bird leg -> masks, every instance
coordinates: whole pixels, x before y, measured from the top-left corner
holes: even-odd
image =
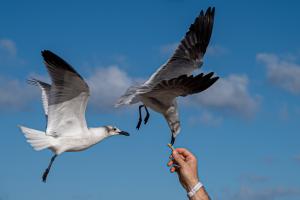
[[[144,119],[144,124],[146,124],[147,123],[150,116],[149,112],[146,106],[144,104],[144,106],[146,113],[146,117]]]
[[[54,155],[51,159],[49,164],[45,171],[44,172],[42,178],[43,182],[46,183],[47,177],[52,165],[52,164],[57,156],[58,155]]]
[[[175,140],[175,138],[172,133],[171,140],[171,144],[173,147]]]
[[[145,106],[144,105],[140,105],[139,108],[139,118],[138,123],[136,127],[136,129],[140,130],[139,129],[142,121],[142,117],[141,108]]]

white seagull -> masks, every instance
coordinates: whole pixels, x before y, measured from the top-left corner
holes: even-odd
[[[88,85],[78,73],[67,63],[62,59],[50,51],[46,50],[41,52],[47,69],[52,81],[52,85],[49,84],[36,79],[29,80],[29,82],[40,87],[42,94],[42,98],[43,106],[47,120],[47,126],[45,132],[28,128],[23,126],[19,126],[21,130],[24,134],[28,141],[35,150],[39,151],[47,148],[51,150],[54,154],[49,164],[42,177],[43,182],[46,182],[47,176],[56,157],[64,152],[74,152],[84,150],[96,144],[107,137],[117,135],[129,135],[128,133],[113,126],[105,126],[94,128],[88,128],[85,117],[85,113],[88,100],[90,94]]]
[[[155,111],[161,113],[165,118],[172,132],[171,143],[173,145],[176,137],[180,131],[180,125],[178,109],[176,99],[179,96],[185,96],[201,92],[207,89],[217,81],[219,77],[213,77],[213,72],[212,72],[205,75],[202,73],[193,77],[192,73],[195,69],[199,69],[204,64],[202,60],[210,40],[213,26],[215,9],[209,7],[204,15],[203,9],[191,26],[185,36],[181,41],[172,57],[164,64],[144,83],[138,86],[131,86],[119,100],[116,104],[116,107],[127,104],[134,104],[140,102],[144,103],[139,106],[139,120],[136,128],[139,129],[142,121],[141,114],[141,108],[144,107],[146,112],[146,116],[143,123],[146,124],[149,118],[149,113],[147,107],[149,107]]]

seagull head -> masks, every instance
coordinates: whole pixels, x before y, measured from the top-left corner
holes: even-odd
[[[130,134],[128,132],[124,131],[121,130],[116,127],[112,126],[105,126],[107,133],[111,136],[116,135],[120,135],[129,136]]]

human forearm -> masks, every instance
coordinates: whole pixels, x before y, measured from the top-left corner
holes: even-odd
[[[168,162],[168,166],[172,167],[170,169],[171,173],[177,172],[179,180],[182,186],[184,187],[188,194],[190,200],[210,200],[210,198],[203,185],[199,182],[198,173],[197,159],[196,158],[192,153],[187,150],[183,148],[178,148],[173,150],[171,158],[170,156],[171,160]]]

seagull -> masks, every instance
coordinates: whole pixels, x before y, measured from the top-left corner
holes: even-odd
[[[85,117],[85,113],[88,100],[90,94],[88,85],[80,75],[74,69],[74,68],[58,56],[48,50],[44,50],[42,53],[45,65],[52,81],[52,85],[36,79],[29,80],[29,83],[36,85],[41,89],[43,106],[47,121],[46,131],[45,132],[29,128],[23,126],[19,126],[30,145],[37,151],[45,149],[50,149],[54,154],[51,158],[50,162],[43,174],[42,178],[43,182],[46,182],[48,174],[56,157],[64,152],[75,152],[87,149],[108,137],[116,135],[122,135],[129,136],[129,133],[121,130],[114,126],[105,126],[92,128],[88,128]]]
[[[203,57],[205,53],[211,37],[214,19],[215,8],[209,7],[205,12],[202,10],[189,29],[185,36],[181,41],[171,58],[156,71],[147,81],[140,85],[135,85],[128,88],[124,95],[121,96],[115,105],[116,107],[128,104],[142,103],[139,107],[139,119],[136,128],[139,129],[142,121],[141,109],[144,108],[146,112],[146,115],[144,119],[144,124],[147,123],[150,115],[147,107],[163,115],[167,122],[172,134],[171,137],[171,144],[173,145],[176,137],[180,131],[180,125],[178,109],[176,97],[183,96],[183,97],[201,92],[207,89],[217,81],[219,77],[213,77],[214,73],[203,74],[203,73],[193,76],[192,72],[202,66],[203,62]]]

